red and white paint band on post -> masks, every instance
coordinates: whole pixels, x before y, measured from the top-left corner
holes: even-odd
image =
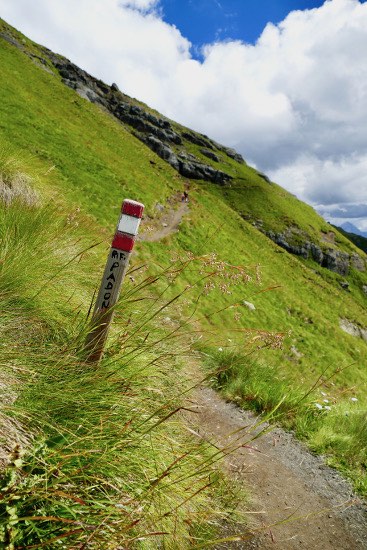
[[[126,199],[122,204],[121,213],[112,243],[95,306],[92,318],[92,329],[87,338],[86,344],[87,358],[88,361],[97,362],[101,358],[109,327],[112,320],[114,309],[119,297],[122,283],[127,270],[132,249],[133,249],[144,209],[144,205],[135,201]]]
[[[114,238],[112,243],[112,247],[127,252],[131,252],[133,248],[135,240],[134,237],[137,235],[144,209],[144,206],[140,203],[130,200],[124,200],[122,204],[121,213]]]

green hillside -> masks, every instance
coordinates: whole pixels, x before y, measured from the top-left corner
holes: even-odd
[[[190,384],[193,365],[230,399],[257,411],[275,412],[274,418],[297,432],[310,446],[347,474],[361,493],[367,495],[367,399],[363,390],[367,381],[366,255],[312,209],[250,167],[226,147],[166,119],[144,105],[97,81],[86,84],[99,92],[89,102],[64,82],[73,85],[73,67],[64,73],[68,62],[35,44],[0,20],[0,63],[2,79],[0,90],[0,234],[1,352],[0,388],[4,395],[0,409],[0,460],[10,463],[0,483],[0,493],[6,495],[5,504],[0,503],[0,515],[7,527],[0,527],[0,542],[28,546],[55,537],[83,543],[90,537],[96,548],[116,548],[117,541],[129,544],[138,539],[141,548],[155,548],[161,539],[166,548],[188,548],[214,537],[220,520],[235,506],[214,467],[211,449],[196,443],[175,418],[163,420],[182,405],[181,395]],[[159,241],[140,240],[133,255],[131,276],[126,282],[104,360],[94,370],[83,362],[83,343],[88,327],[87,313],[102,270],[123,197],[143,202],[147,208],[141,234],[162,227],[163,214],[178,207],[184,187],[190,192],[189,214],[183,217],[179,231]],[[170,141],[148,137],[157,127],[157,119]],[[125,105],[138,107],[138,118],[133,118]],[[159,157],[152,149],[159,140],[164,146]]]
[[[351,241],[359,248],[363,251],[367,253],[367,238],[361,235],[356,234],[348,231],[345,231],[343,228],[334,226],[336,229]]]

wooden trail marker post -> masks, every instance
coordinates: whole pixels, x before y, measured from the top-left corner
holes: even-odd
[[[98,362],[101,358],[109,329],[114,313],[114,309],[119,297],[122,283],[127,270],[132,250],[134,246],[135,240],[143,213],[144,205],[135,201],[125,199],[122,204],[121,213],[114,237],[110,249],[100,287],[97,297],[91,322],[92,328],[86,339],[85,347],[87,356],[86,360],[89,362]]]

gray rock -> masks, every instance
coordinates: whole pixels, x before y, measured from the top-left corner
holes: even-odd
[[[137,135],[143,142],[161,158],[170,164],[170,165],[177,170],[179,169],[179,162],[177,157],[174,153],[171,148],[160,141],[156,136],[152,135],[144,136],[146,135]]]
[[[350,321],[346,319],[340,319],[339,324],[340,327],[343,331],[352,336],[361,338],[366,341],[367,341],[367,329],[359,326],[351,321]]]
[[[80,96],[89,101],[102,105],[109,110],[109,102],[106,96],[107,93],[110,92],[110,88],[100,80],[94,78],[84,71],[66,59],[56,55],[46,49],[45,51],[62,78],[63,83],[77,92]]]
[[[115,83],[110,87],[101,81],[93,77],[66,59],[54,54],[45,48],[45,53],[58,71],[64,83],[75,90],[83,97],[94,103],[101,104],[122,122],[134,128],[134,134],[159,156],[167,162],[183,176],[194,179],[200,179],[224,185],[233,178],[227,174],[201,162],[193,154],[181,152],[179,158],[167,143],[172,143],[181,146],[183,138],[204,148],[212,160],[220,159],[210,150],[214,150],[213,142],[206,136],[189,132],[183,132],[182,136],[173,130],[171,123],[167,119],[160,118],[147,111],[142,107],[125,101],[121,101],[116,92],[121,93]],[[233,158],[238,155],[234,150],[223,148]]]
[[[85,85],[80,85],[82,86],[77,86],[75,89],[79,96],[91,102],[97,103],[98,102],[99,103],[101,98],[100,98],[96,92],[87,86]]]
[[[200,149],[200,151],[203,155],[204,155],[212,160],[216,161],[214,162],[219,162],[219,157],[212,151],[208,149],[204,148]]]
[[[164,128],[171,129],[171,125],[169,121],[164,119],[159,119],[160,125]]]
[[[313,243],[311,243],[310,246],[311,254],[314,261],[321,265],[323,261],[324,255],[320,247]]]
[[[276,244],[277,244],[288,251],[291,252],[291,247],[289,243],[287,241],[284,235],[280,233],[281,234],[275,234],[275,240]]]
[[[343,276],[348,275],[349,271],[349,254],[333,249],[329,249],[324,252],[324,258],[323,256],[322,266]]]
[[[237,162],[241,164],[245,164],[245,162],[243,158],[237,151],[232,148],[230,148],[224,147],[223,149],[226,154]]]
[[[192,153],[188,153],[185,151],[180,151],[180,153],[178,155],[180,159],[182,159],[197,162],[199,163],[200,162],[198,158],[194,155]]]
[[[264,224],[263,220],[259,219],[256,220],[252,222],[252,224],[254,227],[263,232],[264,232],[263,228],[263,224]]]
[[[161,140],[162,139],[169,141],[178,145],[182,145],[182,140],[180,136],[178,134],[171,130],[159,129],[161,130],[157,130],[157,135],[161,136]]]
[[[22,49],[22,45],[12,36],[11,35],[6,33],[7,32],[0,32],[0,38],[2,38],[10,44],[20,49]]]
[[[213,140],[210,140],[211,148],[213,148],[213,146],[218,150],[224,153],[231,158],[235,160],[239,163],[242,164],[246,164],[246,163],[242,156],[236,151],[232,148],[228,148]]]
[[[359,255],[355,253],[351,255],[351,264],[353,268],[361,272],[364,272],[366,269],[366,265],[364,259],[359,256]]]
[[[196,162],[187,162],[178,157],[169,146],[165,144],[153,134],[147,136],[144,134],[135,134],[142,141],[164,160],[167,162],[181,174],[185,177],[193,179],[200,179],[217,183],[223,185],[232,179],[228,174],[214,169],[213,167]]]
[[[115,116],[123,115],[124,114],[128,114],[130,110],[130,104],[126,102],[120,102],[115,106],[114,110]]]
[[[95,79],[89,75],[84,70],[84,74],[88,76],[90,78],[92,78],[96,86],[101,94],[110,94],[111,90],[111,88],[106,84],[102,81],[98,79]]]
[[[161,119],[146,111],[140,106],[121,101],[119,102],[115,94],[110,93],[119,91],[118,87],[115,83],[110,87],[101,81],[93,77],[79,68],[68,60],[54,55],[50,53],[51,60],[57,69],[65,84],[74,89],[84,98],[94,103],[98,103],[104,106],[121,121],[131,126],[136,130],[143,133],[156,135],[162,141],[171,142],[177,144],[182,144],[181,136],[172,130],[171,125],[167,120]]]
[[[51,69],[44,58],[40,57],[40,56],[29,53],[28,55],[37,66],[41,68],[49,74],[55,76],[55,74]]]
[[[309,257],[310,243],[306,241],[303,245],[292,245],[287,241],[286,236],[282,233],[277,234],[271,231],[269,231],[265,234],[270,238],[277,244],[283,248],[288,252],[295,255],[301,256],[306,259],[310,258]]]
[[[138,106],[134,105],[131,105],[130,108],[130,114],[139,117],[143,117],[144,115],[144,110]]]
[[[206,139],[204,137],[197,134],[192,133],[188,132],[182,132],[182,137],[188,141],[195,144],[206,148],[213,149],[213,147],[211,143]]]
[[[139,132],[154,135],[160,140],[177,144],[182,144],[182,139],[178,134],[169,129],[162,128],[159,124],[159,119],[158,119],[152,115],[146,116],[140,107],[130,105],[128,110],[125,104],[119,104],[115,112],[115,114],[119,120],[131,126]],[[148,120],[152,120],[158,122],[158,125],[153,124]]]
[[[363,292],[367,295],[367,285],[363,285],[362,288]]]
[[[150,113],[144,113],[144,118],[149,122],[155,126],[159,127],[163,127],[161,124],[161,119],[160,119],[152,114]]]
[[[298,359],[302,358],[304,355],[303,353],[299,352],[299,350],[295,347],[297,346],[292,345],[290,348],[290,350],[294,357],[296,357]]]
[[[250,302],[246,301],[244,301],[242,302],[244,306],[248,308],[249,310],[253,311],[257,310],[256,309],[255,305]]]
[[[329,249],[322,252],[320,248],[315,245],[311,245],[311,252],[314,260],[320,265],[325,268],[344,276],[348,275],[349,271],[349,263],[350,259],[349,254],[333,249]]]
[[[268,183],[272,183],[270,179],[267,175],[263,173],[258,171],[257,174]]]
[[[341,287],[345,290],[349,290],[349,282],[345,281],[341,281],[340,284]]]
[[[317,245],[306,240],[302,245],[294,245],[289,243],[288,240],[292,233],[288,229],[287,234],[283,233],[275,233],[271,231],[264,232],[268,237],[291,254],[297,255],[307,259],[311,256],[318,264],[325,268],[335,272],[343,276],[347,276],[349,272],[349,264],[353,259],[347,253],[333,249],[328,249],[324,251]],[[260,231],[262,227],[255,223],[254,224]],[[363,259],[354,254],[363,262],[363,267],[365,267]],[[358,262],[355,257],[353,261]],[[361,269],[362,265],[358,264]]]
[[[182,176],[193,179],[200,179],[223,185],[229,182],[232,178],[231,176],[221,171],[217,170],[210,166],[199,163],[189,162],[184,162],[179,159],[179,171]]]

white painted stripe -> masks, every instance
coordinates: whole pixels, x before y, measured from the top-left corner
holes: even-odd
[[[133,235],[137,235],[139,226],[141,221],[141,219],[129,215],[123,214],[122,215],[118,224],[117,230],[121,232],[127,233]]]

